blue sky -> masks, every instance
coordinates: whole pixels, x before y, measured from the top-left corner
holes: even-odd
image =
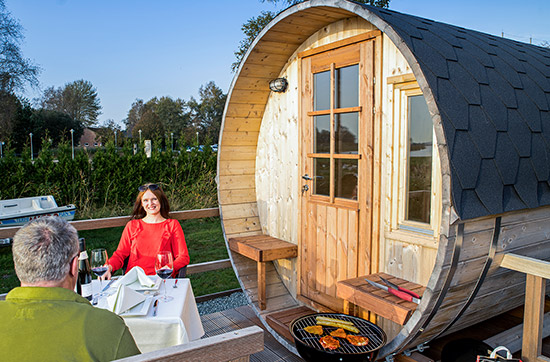
[[[124,119],[134,100],[140,98],[146,101],[155,96],[168,96],[189,100],[191,96],[198,98],[198,87],[212,80],[227,93],[233,76],[229,67],[235,59],[233,54],[243,37],[241,27],[244,22],[264,10],[278,11],[282,8],[256,0],[19,0],[4,0],[8,9],[25,29],[25,42],[22,47],[24,56],[30,58],[43,69],[39,78],[42,89],[51,86],[59,87],[69,82],[80,79],[88,80],[96,87],[103,107],[100,121],[111,119],[120,122]],[[527,42],[532,38],[535,45],[550,40],[550,0],[517,1],[503,0],[474,0],[453,1],[431,0],[391,0],[390,9],[493,34]],[[39,96],[40,92],[28,91],[26,97],[33,98]]]

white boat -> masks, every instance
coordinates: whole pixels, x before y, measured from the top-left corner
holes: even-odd
[[[49,195],[47,196],[41,196],[4,200],[0,200],[0,227],[17,226],[23,225],[31,220],[42,217],[49,216],[59,216],[69,221],[73,220],[76,210],[76,206],[72,204],[64,206],[58,206],[53,196]]]

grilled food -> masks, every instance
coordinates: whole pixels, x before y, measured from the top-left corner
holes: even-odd
[[[341,338],[346,338],[347,335],[343,328],[338,328],[330,333],[331,336]]]
[[[312,334],[321,335],[323,334],[323,330],[322,326],[318,325],[312,325],[314,326],[309,326],[304,328],[305,331]]]
[[[369,339],[367,337],[354,335],[348,335],[345,337],[348,341],[348,342],[356,346],[365,346],[369,343]]]
[[[317,322],[322,321],[332,322],[335,323],[339,323],[353,326],[354,325],[353,322],[339,319],[335,318],[328,317],[324,316],[316,316],[316,320]]]
[[[331,336],[323,336],[325,337],[321,337],[319,341],[323,348],[327,349],[334,350],[340,347],[340,342]]]
[[[359,330],[355,327],[353,323],[348,321],[338,319],[319,316],[316,319],[317,324],[320,325],[333,327],[340,328],[347,330],[354,333],[359,333]]]

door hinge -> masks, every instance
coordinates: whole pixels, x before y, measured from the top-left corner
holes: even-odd
[[[376,77],[373,77],[373,84],[376,84]]]
[[[373,105],[373,110],[372,108],[373,114],[376,114],[376,109]]]

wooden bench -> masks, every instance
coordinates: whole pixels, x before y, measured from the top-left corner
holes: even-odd
[[[358,306],[365,309],[373,312],[380,316],[400,324],[404,325],[418,305],[415,303],[406,301],[395,296],[386,291],[372,286],[364,280],[367,279],[384,285],[384,282],[379,278],[381,276],[393,283],[412,291],[422,296],[425,288],[421,285],[407,281],[385,273],[376,273],[360,277],[344,280],[337,282],[337,296],[345,300],[345,313],[350,314],[354,306]]]
[[[206,338],[180,345],[117,360],[117,362],[158,362],[163,361],[171,362],[182,361],[191,362],[214,361],[225,362],[229,361],[236,362],[242,362],[249,361],[249,356],[264,349],[264,333],[261,327],[255,326],[249,327]]]
[[[258,298],[260,309],[263,310],[266,308],[266,262],[272,261],[278,259],[293,258],[297,257],[298,250],[296,245],[270,236],[262,235],[231,238],[228,240],[229,246],[232,251],[256,261],[257,263],[258,287]]]
[[[290,308],[284,310],[273,313],[267,314],[265,319],[269,326],[274,330],[280,335],[287,339],[289,342],[294,343],[294,341],[289,329],[291,322],[300,317],[311,314],[316,312],[316,311],[306,306],[302,306],[298,307]]]

